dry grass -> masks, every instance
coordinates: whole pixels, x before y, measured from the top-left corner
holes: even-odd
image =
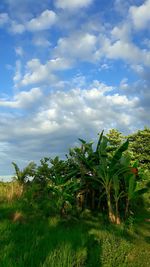
[[[24,223],[25,221],[25,219],[23,213],[19,211],[17,211],[13,213],[11,217],[11,218],[14,223],[17,222]]]
[[[23,192],[23,186],[19,184],[19,183],[15,181],[15,182],[0,183],[0,202],[2,201],[6,201],[10,202],[14,200],[15,199],[16,199],[20,198]]]

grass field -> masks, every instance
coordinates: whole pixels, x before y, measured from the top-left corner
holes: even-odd
[[[19,201],[1,201],[0,210],[0,267],[75,267],[79,266],[96,267],[150,267],[150,223],[148,219],[150,219],[150,211],[147,203],[147,208],[138,214],[136,218],[130,217],[128,221],[128,225],[121,225],[119,226],[111,225],[100,215],[92,216],[87,212],[79,219],[71,219],[67,221],[63,220],[56,216],[46,218],[36,214],[33,216],[21,213]]]

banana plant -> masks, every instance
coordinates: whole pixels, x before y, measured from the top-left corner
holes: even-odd
[[[90,200],[91,204],[90,205],[93,210],[95,209],[95,191],[97,188],[97,182],[93,181],[93,177],[95,176],[94,171],[94,167],[96,163],[97,165],[97,155],[93,148],[93,142],[88,143],[84,140],[82,139],[78,139],[81,143],[81,147],[74,147],[76,148],[70,150],[70,154],[69,154],[74,164],[74,168],[78,169],[78,180],[80,180],[80,189],[81,190],[83,194],[84,191],[84,202],[83,206],[86,207],[90,197]]]
[[[99,204],[101,198],[105,195],[107,203],[109,220],[112,222],[119,222],[119,213],[118,204],[119,200],[123,194],[120,187],[120,177],[129,169],[126,165],[121,162],[123,153],[128,147],[128,140],[120,146],[111,159],[108,153],[109,149],[109,142],[108,138],[104,134],[103,130],[99,136],[95,152],[92,146],[93,142],[87,143],[84,139],[79,139],[82,144],[81,148],[76,148],[71,151],[71,155],[74,159],[79,168],[81,175],[81,180],[83,183],[85,188],[89,189],[88,187],[89,185],[92,192],[92,207],[94,203],[95,194],[93,191],[96,189],[99,194]],[[115,211],[114,213],[113,203],[115,199]]]
[[[119,199],[124,195],[124,192],[122,191],[120,186],[121,178],[126,172],[128,172],[129,168],[126,164],[122,164],[123,152],[127,150],[128,146],[128,140],[119,147],[112,158],[109,158],[107,152],[108,143],[108,139],[104,136],[101,136],[101,141],[99,144],[98,150],[99,156],[99,166],[96,166],[97,175],[99,179],[97,179],[102,185],[103,186],[105,191],[108,209],[108,212],[109,220],[114,223],[120,223],[119,209],[118,206]],[[113,202],[113,198],[115,201],[115,211],[114,213]]]
[[[129,207],[132,201],[136,199],[140,196],[147,192],[149,189],[149,183],[146,184],[144,188],[142,188],[138,189],[138,182],[136,178],[136,174],[131,172],[125,176],[126,194],[126,201],[125,214],[125,218],[127,218],[129,211]]]
[[[52,183],[54,184],[49,184],[48,187],[56,201],[56,206],[59,211],[61,216],[66,215],[68,205],[71,207],[75,201],[76,192],[79,190],[80,186],[78,181],[74,179],[69,179],[71,180],[64,181],[64,179],[60,177],[61,178],[54,180],[56,181]]]
[[[115,203],[115,222],[116,224],[120,224],[121,222],[119,211],[119,203],[120,199],[124,197],[125,195],[125,193],[123,189],[121,189],[120,177],[118,175],[114,175],[113,178],[113,196]]]
[[[109,220],[114,223],[119,224],[120,222],[120,212],[121,204],[126,205],[126,209],[125,213],[127,213],[129,208],[130,201],[136,196],[145,192],[145,189],[137,190],[135,186],[136,183],[135,178],[135,174],[131,174],[131,168],[135,172],[135,168],[131,167],[131,161],[128,153],[126,153],[129,143],[128,139],[112,154],[109,153],[109,141],[102,131],[99,137],[95,151],[92,146],[93,144],[92,142],[88,143],[83,139],[79,139],[82,144],[80,148],[76,148],[70,151],[70,155],[74,162],[74,163],[78,168],[78,172],[81,176],[81,182],[85,189],[95,190],[92,194],[92,203],[94,203],[95,193],[99,193],[99,202],[98,206],[100,206],[100,199],[105,196],[107,204],[108,214]],[[122,203],[126,200],[126,204]]]
[[[18,182],[23,185],[26,183],[29,177],[33,177],[35,173],[36,165],[34,162],[30,162],[23,170],[20,170],[20,169],[16,163],[14,162],[12,162],[12,164],[14,167],[16,176],[14,177],[16,177]]]

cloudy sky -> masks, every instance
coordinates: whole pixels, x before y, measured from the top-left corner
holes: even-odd
[[[31,160],[38,161],[41,157],[59,155],[63,157],[70,147],[77,144],[78,137],[90,140],[96,138],[98,133],[103,129],[107,130],[115,127],[124,133],[129,133],[150,125],[150,12],[150,1],[136,0],[42,0],[27,0],[0,0],[0,7],[0,176],[5,177],[14,173],[10,162],[15,161],[21,167],[25,166]]]

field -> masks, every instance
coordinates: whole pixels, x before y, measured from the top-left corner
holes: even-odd
[[[130,217],[126,223],[119,225],[110,224],[105,217],[100,214],[93,215],[87,209],[81,214],[79,218],[72,218],[62,219],[58,216],[50,216],[46,217],[41,214],[36,213],[32,214],[27,212],[22,212],[22,204],[19,195],[19,190],[17,185],[7,184],[1,184],[0,223],[0,266],[3,267],[73,267],[81,266],[92,267],[143,267],[150,266],[150,225],[149,194],[145,196],[145,206],[143,210],[139,210],[137,215]]]

